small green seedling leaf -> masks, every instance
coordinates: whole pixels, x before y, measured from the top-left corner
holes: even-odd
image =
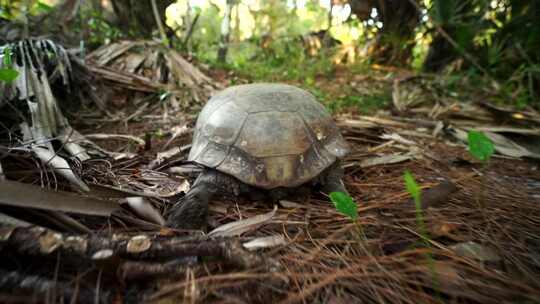
[[[347,216],[353,220],[357,219],[358,213],[357,206],[353,199],[349,195],[342,192],[331,192],[329,196],[338,211]]]
[[[3,65],[7,67],[11,67],[12,65],[11,50],[9,47],[5,47],[3,51]]]
[[[482,132],[474,131],[468,131],[468,139],[469,151],[473,157],[484,163],[486,163],[494,153],[494,146],[490,139]]]
[[[5,82],[10,83],[16,79],[18,77],[19,73],[19,72],[13,69],[7,68],[1,68],[0,71],[0,81],[4,81]]]
[[[423,216],[421,198],[421,190],[419,186],[416,182],[412,174],[407,170],[404,173],[404,179],[407,190],[413,198],[415,206],[416,218],[417,224],[419,228],[427,247],[429,247],[429,243],[426,241],[428,237],[427,231],[425,227],[425,224]]]
[[[408,191],[415,201],[420,201],[421,195],[421,191],[412,174],[407,170],[404,174],[404,179],[407,191]]]

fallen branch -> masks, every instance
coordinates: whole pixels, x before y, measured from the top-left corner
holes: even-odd
[[[93,235],[75,235],[63,234],[39,227],[8,227],[0,229],[0,249],[32,256],[44,256],[59,252],[64,256],[72,256],[89,260],[100,263],[107,261],[124,259],[137,260],[152,260],[168,258],[176,258],[184,256],[214,256],[223,258],[231,264],[244,268],[255,267],[267,264],[264,258],[259,255],[251,253],[245,250],[238,239],[228,238],[213,239],[205,236],[197,237],[165,237],[142,235],[131,236],[125,235],[113,235],[111,238]]]
[[[18,299],[12,303],[29,302],[35,302],[37,297],[48,297],[42,302],[56,302],[60,299],[71,300],[71,303],[111,303],[111,295],[109,291],[104,290],[100,290],[97,299],[94,290],[84,289],[79,289],[78,286],[70,286],[70,284],[38,275],[31,275],[17,271],[7,271],[0,269],[0,291],[9,291],[9,295]],[[1,296],[2,302],[12,302],[5,296]],[[59,299],[49,299],[53,293]],[[21,299],[21,295],[27,296],[27,299]]]
[[[129,281],[162,277],[166,277],[169,279],[176,277],[181,277],[185,276],[187,269],[193,266],[191,261],[187,261],[183,259],[179,261],[177,260],[167,263],[153,263],[149,262],[127,261],[118,267],[117,276],[121,281]]]

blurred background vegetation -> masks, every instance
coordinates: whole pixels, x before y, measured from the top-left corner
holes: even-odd
[[[389,73],[406,70],[418,75],[446,75],[445,85],[458,93],[467,85],[497,94],[496,101],[522,108],[528,106],[539,107],[540,77],[540,0],[277,0],[203,0],[153,1],[166,27],[160,34],[150,1],[122,0],[60,1],[0,0],[0,25],[8,23],[24,23],[28,18],[42,14],[58,14],[57,24],[43,29],[44,34],[62,33],[71,37],[71,44],[84,42],[85,49],[92,49],[118,39],[162,38],[170,46],[181,50],[197,61],[206,64],[209,70],[233,71],[237,75],[253,81],[283,81],[294,82],[310,88],[317,94],[328,94],[318,86],[320,78],[329,83],[341,74],[368,75],[374,68]],[[349,88],[338,87],[339,94],[338,101],[345,105],[360,103],[365,107],[380,107],[389,96],[382,91],[368,96],[349,94]],[[7,40],[10,32],[0,32],[0,40]],[[65,29],[66,20],[72,23]]]

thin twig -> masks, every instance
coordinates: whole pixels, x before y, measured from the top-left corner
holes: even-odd
[[[165,30],[163,26],[159,12],[157,7],[156,0],[151,0],[152,9],[155,20],[159,30],[162,41],[166,46],[169,46],[169,41],[166,35]]]

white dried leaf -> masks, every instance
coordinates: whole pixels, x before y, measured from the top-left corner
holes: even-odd
[[[280,200],[279,202],[283,207],[288,208],[306,208],[306,205],[303,205],[292,201],[284,200]]]
[[[62,142],[64,149],[72,155],[81,161],[85,161],[90,159],[86,149],[79,145],[78,142],[86,142],[86,139],[78,132],[69,126],[67,126],[60,130],[59,136],[58,134],[58,139]]]
[[[472,241],[467,241],[469,242],[460,243],[450,247],[457,255],[474,259],[485,262],[497,262],[501,260],[501,257],[492,249]]]
[[[393,164],[403,162],[414,158],[414,154],[408,154],[404,155],[400,154],[393,154],[391,155],[387,155],[376,157],[369,158],[365,159],[360,162],[360,167],[365,168],[378,165],[382,165]]]
[[[123,134],[110,134],[96,133],[94,134],[85,134],[86,137],[90,139],[119,139],[130,140],[135,142],[139,145],[143,146],[145,145],[145,141],[141,138],[136,136]]]
[[[224,237],[237,236],[249,231],[253,230],[264,224],[268,223],[274,216],[277,210],[277,206],[274,206],[274,209],[270,212],[260,215],[255,216],[250,218],[229,223],[221,226],[211,231],[208,235],[214,237]]]
[[[384,134],[380,136],[383,139],[393,140],[394,141],[402,144],[411,146],[412,145],[416,145],[416,143],[415,142],[404,138],[400,135],[397,133],[392,133],[390,134]]]
[[[138,216],[153,223],[158,224],[162,226],[165,224],[165,220],[156,208],[142,197],[127,197],[126,199],[127,203],[134,211]]]
[[[36,145],[32,145],[31,149],[40,160],[54,169],[57,173],[61,175],[73,184],[81,188],[83,191],[88,192],[89,188],[72,170],[66,160],[59,156],[53,151]]]
[[[257,238],[243,244],[243,247],[249,250],[254,250],[264,248],[269,248],[284,245],[288,244],[287,243],[285,239],[282,235],[273,235],[275,236],[270,236]]]

